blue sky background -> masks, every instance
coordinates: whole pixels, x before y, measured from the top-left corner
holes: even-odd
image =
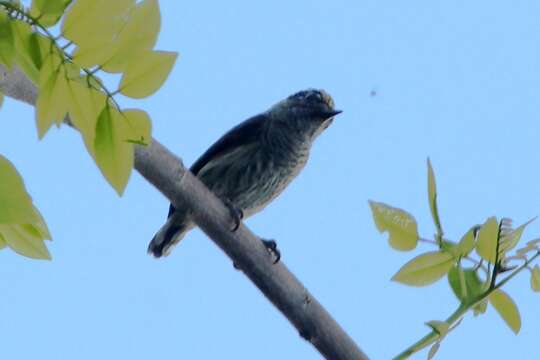
[[[424,245],[414,253],[395,253],[374,227],[367,202],[369,198],[404,208],[416,216],[421,234],[427,237],[434,233],[427,203],[425,159],[430,155],[436,172],[443,226],[449,238],[457,239],[471,226],[493,215],[513,217],[518,224],[540,213],[538,125],[540,81],[540,2],[530,0],[504,1],[351,1],[201,1],[193,2],[162,1],[162,34],[157,48],[178,51],[181,55],[169,80],[157,95],[140,102],[119,99],[124,106],[139,106],[152,114],[155,136],[190,164],[219,136],[234,125],[296,91],[310,87],[325,88],[344,112],[316,142],[307,168],[274,204],[246,222],[257,235],[277,239],[284,261],[372,359],[389,359],[426,333],[425,321],[445,318],[458,306],[445,280],[425,289],[410,288],[389,281],[392,275],[415,254],[433,249]],[[146,255],[146,245],[165,219],[169,202],[135,172],[123,198],[118,198],[85,152],[77,134],[69,129],[53,130],[38,143],[31,107],[7,99],[0,113],[0,153],[8,157],[24,176],[28,189],[47,220],[55,240],[49,245],[53,262],[32,261],[5,250],[0,252],[0,357],[7,359],[319,359],[312,346],[301,340],[294,328],[199,230],[191,232],[169,258],[157,261]],[[443,343],[437,359],[474,358],[536,359],[540,312],[540,295],[529,291],[529,275],[525,272],[506,288],[520,307],[523,326],[516,337],[492,309],[475,320],[470,314]],[[539,236],[539,222],[530,225],[524,238]]]

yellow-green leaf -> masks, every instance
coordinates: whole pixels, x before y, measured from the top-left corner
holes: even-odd
[[[513,249],[519,242],[526,226],[528,225],[536,219],[536,217],[531,219],[517,228],[510,232],[511,233],[506,234],[500,239],[499,252],[501,254],[505,253]]]
[[[134,143],[148,145],[151,143],[151,128],[152,124],[148,115],[145,111],[137,109],[126,109],[121,114],[127,123],[127,127],[130,139],[127,141]]]
[[[412,250],[416,247],[418,240],[417,224],[413,216],[405,211],[379,202],[369,201],[373,216],[377,229],[381,232],[387,231],[389,234],[389,244],[395,249],[402,251]]]
[[[127,142],[129,135],[125,122],[115,110],[108,105],[101,113],[97,121],[95,143],[94,141],[95,160],[104,176],[117,192],[121,196],[129,179],[133,165],[134,157],[133,145]]]
[[[49,27],[55,25],[63,14],[65,8],[69,4],[70,0],[33,0],[32,5],[30,11],[30,15],[34,17],[39,19],[39,23],[45,27]]]
[[[12,22],[12,26],[14,38],[15,54],[15,59],[18,66],[27,76],[33,83],[38,83],[39,79],[39,69],[34,62],[31,51],[32,51],[32,45],[30,40],[33,33],[30,25],[25,22],[13,20]]]
[[[12,27],[12,20],[9,19],[5,11],[0,11],[0,62],[10,68],[12,67],[15,54],[15,49],[13,32]]]
[[[537,265],[536,264],[531,273],[531,286],[532,290],[536,292],[540,292],[540,267]]]
[[[160,29],[160,14],[158,0],[144,0],[136,5],[136,6],[130,13],[126,23],[122,30],[117,37],[113,56],[103,64],[103,70],[111,72],[122,72],[126,70],[130,64],[140,62],[139,53],[145,51],[151,50],[155,45]]]
[[[146,51],[138,54],[137,60],[130,63],[123,76],[119,87],[122,94],[134,98],[143,98],[152,94],[160,88],[167,78],[176,60],[177,53],[161,51]]]
[[[482,226],[479,231],[476,249],[477,252],[483,259],[493,263],[496,261],[497,246],[499,227],[496,217],[489,217],[486,221]]]
[[[457,246],[458,251],[460,256],[465,256],[467,255],[474,249],[475,245],[475,237],[479,229],[478,226],[473,226],[461,239]]]
[[[4,95],[0,90],[0,109],[3,105],[4,99]]]
[[[71,40],[81,47],[94,46],[99,43],[110,43],[118,34],[124,26],[135,4],[135,0],[77,0],[68,10],[62,24],[62,31],[65,37]]]
[[[18,224],[33,223],[39,220],[35,213],[31,199],[24,186],[23,180],[13,165],[4,157],[0,154],[0,224]]]
[[[392,280],[405,284],[413,286],[425,286],[434,283],[448,273],[454,262],[452,255],[445,252],[436,251],[425,253],[414,258],[407,263],[393,276]]]
[[[438,212],[437,201],[437,195],[435,179],[434,173],[429,157],[427,161],[428,171],[428,199],[431,212],[437,231],[437,234],[442,237],[443,232]]]
[[[96,111],[93,105],[91,93],[92,89],[87,86],[84,82],[74,81],[68,81],[69,107],[68,105],[70,118],[74,126],[80,131],[81,135],[85,141],[92,144],[95,138],[96,125],[99,112]]]
[[[68,82],[65,75],[65,68],[59,64],[59,59],[54,54],[50,54],[45,60],[40,72],[40,89],[36,104],[36,122],[38,130],[38,135],[40,139],[43,137],[53,123],[59,124],[63,121],[68,110],[68,100],[69,96],[68,89]]]
[[[513,301],[508,294],[498,288],[489,295],[489,300],[492,305],[497,311],[502,318],[515,334],[519,332],[521,325],[521,320],[519,312],[517,307]]]
[[[467,302],[473,300],[485,291],[488,285],[482,281],[474,269],[464,269],[458,266],[453,266],[448,273],[448,281],[454,293],[460,302]]]
[[[0,232],[7,245],[16,252],[24,256],[37,259],[46,259],[50,261],[51,257],[49,252],[38,229],[34,225],[28,224],[21,225],[0,225]]]

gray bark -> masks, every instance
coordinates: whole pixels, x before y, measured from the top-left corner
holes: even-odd
[[[298,330],[300,335],[315,346],[326,359],[338,360],[345,359],[367,359],[367,357],[349,336],[281,261],[273,265],[272,257],[256,236],[243,223],[236,232],[231,232],[232,220],[228,208],[195,177],[186,169],[180,159],[154,139],[149,147],[136,146],[135,159],[135,169],[173,203],[178,208],[185,207],[191,210],[196,223],[230,258],[263,293],[289,320]],[[15,68],[10,72],[0,64],[0,90],[10,97],[35,106],[38,89],[22,72]]]

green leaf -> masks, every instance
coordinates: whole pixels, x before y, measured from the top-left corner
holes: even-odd
[[[4,157],[0,155],[0,224],[18,224],[33,223],[39,220],[34,211],[31,199],[24,186],[22,179],[13,165]]]
[[[92,101],[91,88],[89,88],[85,82],[73,81],[68,81],[68,93],[69,97],[68,104],[70,118],[73,124],[79,131],[85,142],[93,144],[95,137],[97,119],[99,115],[99,111],[95,109]]]
[[[12,26],[14,38],[15,56],[15,60],[18,66],[28,77],[32,82],[37,83],[39,79],[39,68],[37,68],[32,58],[30,51],[30,37],[33,33],[30,25],[25,22],[13,20],[12,22]]]
[[[471,269],[464,269],[459,266],[453,266],[448,273],[448,280],[451,288],[460,302],[469,302],[475,299],[485,291],[488,285],[482,281],[475,270]]]
[[[40,139],[44,136],[53,123],[59,124],[63,121],[68,110],[68,103],[67,99],[69,99],[68,82],[65,75],[65,71],[64,67],[60,65],[60,60],[53,53],[46,58],[40,71],[40,81],[39,92],[36,104],[36,122],[38,130],[38,135]]]
[[[436,251],[425,253],[414,258],[407,263],[393,276],[392,280],[411,286],[425,286],[434,283],[445,275],[451,269],[454,260],[451,254],[445,252]]]
[[[63,14],[64,10],[71,1],[72,0],[33,0],[32,5],[30,9],[30,15],[34,17],[39,19],[39,23],[47,28],[56,24]]]
[[[15,54],[14,35],[13,37],[12,23],[5,11],[0,11],[0,62],[6,65],[9,70],[12,67]]]
[[[121,114],[126,121],[130,139],[127,141],[134,143],[149,145],[152,139],[151,134],[151,128],[152,124],[148,115],[145,111],[136,109],[126,109]]]
[[[403,210],[389,206],[383,203],[369,201],[375,223],[377,228],[381,233],[387,231],[389,234],[389,243],[395,250],[406,251],[414,249],[418,242],[417,223],[413,216]]]
[[[501,290],[497,289],[492,292],[489,296],[489,300],[492,305],[497,311],[502,318],[511,329],[516,335],[519,331],[521,326],[521,320],[519,312],[517,307],[513,301],[508,294]]]
[[[457,245],[458,252],[460,256],[465,256],[469,254],[474,248],[476,244],[475,243],[475,236],[479,228],[478,226],[473,226],[461,239],[459,243]]]
[[[3,105],[4,99],[4,95],[0,90],[0,109]]]
[[[503,254],[513,249],[519,242],[526,226],[528,225],[536,219],[536,216],[520,226],[509,233],[504,235],[500,240],[499,251],[500,254]]]
[[[21,225],[0,225],[0,233],[8,246],[16,252],[24,256],[36,259],[43,259],[50,260],[51,257],[49,252],[38,229],[34,225],[28,224]]]
[[[434,172],[429,158],[427,159],[428,173],[428,199],[431,212],[437,231],[438,236],[442,237],[443,232],[438,212],[437,201],[437,195],[435,179]]]
[[[536,266],[532,269],[531,276],[531,286],[532,290],[536,292],[540,292],[540,268],[538,265],[534,265]]]
[[[125,122],[115,110],[109,106],[106,106],[101,113],[97,121],[95,143],[94,141],[95,160],[101,171],[107,180],[113,187],[119,195],[122,195],[132,170],[134,159],[134,154],[133,145],[128,143],[129,133]]]
[[[177,53],[161,51],[146,51],[138,54],[137,61],[132,61],[126,69],[119,86],[121,93],[132,98],[143,98],[151,95],[161,87],[167,78],[177,58]]]
[[[499,229],[499,225],[496,217],[489,217],[486,221],[482,226],[479,231],[477,244],[476,248],[477,254],[483,258],[483,259],[492,263],[495,263],[496,259],[498,237]]]
[[[118,34],[114,49],[114,55],[103,64],[103,70],[111,72],[123,72],[131,65],[140,61],[139,57],[141,52],[147,52],[155,46],[160,29],[161,18],[159,8],[158,0],[145,0],[138,3],[135,8],[131,11],[127,21],[121,32]]]

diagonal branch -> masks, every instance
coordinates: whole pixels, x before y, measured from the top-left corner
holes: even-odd
[[[266,249],[255,235],[242,224],[236,232],[230,232],[231,217],[229,211],[221,201],[184,167],[182,161],[154,139],[149,147],[136,146],[135,159],[135,169],[177,207],[186,207],[190,209],[197,224],[232,260],[263,293],[289,320],[298,330],[301,336],[313,344],[326,359],[338,360],[345,359],[363,360],[368,358],[331,316],[290,271],[281,262],[274,264]],[[15,68],[10,72],[0,65],[0,90],[8,96],[35,106],[38,91],[35,85],[19,70]]]

